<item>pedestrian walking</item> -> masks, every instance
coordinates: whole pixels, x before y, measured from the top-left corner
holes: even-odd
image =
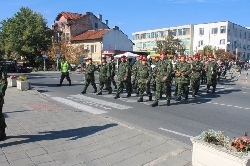
[[[61,69],[61,77],[59,86],[62,86],[62,83],[66,76],[67,81],[69,82],[69,86],[71,86],[71,80],[69,75],[69,71],[71,67],[70,66],[70,65],[64,56],[63,58],[62,56]]]
[[[94,93],[97,93],[97,89],[95,81],[95,77],[94,72],[96,71],[96,67],[92,62],[92,58],[88,58],[87,62],[88,61],[86,68],[84,69],[85,71],[85,85],[82,92],[80,93],[85,94],[87,89],[90,83],[93,86],[94,90],[93,94]]]

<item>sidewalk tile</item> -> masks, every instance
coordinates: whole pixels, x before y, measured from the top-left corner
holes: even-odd
[[[54,159],[48,154],[43,154],[43,155],[31,157],[31,160],[35,163],[37,164],[51,162],[49,161],[54,161]]]
[[[62,146],[58,145],[54,145],[52,146],[42,147],[49,153],[53,153],[62,151],[66,151],[65,150]]]
[[[46,152],[43,148],[36,148],[38,149],[26,150],[26,154],[27,152],[28,156],[32,157],[30,156],[38,156],[43,154],[47,154],[47,150]]]
[[[37,164],[34,166],[59,166],[59,164],[55,161],[51,161],[49,162]]]
[[[0,163],[0,166],[12,166],[7,162],[3,163]]]
[[[59,152],[52,153],[48,154],[53,158],[55,159],[59,159],[72,157],[74,156],[67,151],[61,151]]]
[[[0,158],[1,163],[7,162],[7,159],[5,155],[3,153],[2,155],[1,153]]]
[[[56,159],[56,162],[60,163],[58,164],[61,165],[72,166],[82,163],[75,158],[73,157],[68,157],[66,158]]]
[[[88,162],[83,163],[87,166],[110,166],[108,165],[110,164],[106,163],[100,159],[95,159],[97,160],[93,160]]]
[[[90,152],[86,152],[88,153],[84,153],[74,156],[83,163],[98,159],[98,157],[92,153]]]
[[[21,159],[12,161],[10,161],[11,166],[30,166],[35,165],[31,160],[30,158],[25,158]]]
[[[6,153],[6,157],[8,160],[9,161],[17,160],[25,158],[29,157],[28,156],[24,151],[17,151],[19,152]]]

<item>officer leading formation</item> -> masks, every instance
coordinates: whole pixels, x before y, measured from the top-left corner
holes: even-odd
[[[206,82],[207,86],[206,92],[209,93],[210,86],[212,86],[212,93],[215,93],[218,76],[218,64],[212,55],[208,55],[204,61],[201,60],[201,56],[197,54],[192,57],[188,57],[185,55],[173,55],[173,58],[169,59],[166,52],[161,52],[154,60],[150,60],[144,55],[139,55],[136,57],[136,61],[132,66],[127,56],[121,56],[116,74],[115,69],[114,57],[102,57],[102,62],[99,71],[99,88],[97,95],[102,95],[104,84],[109,95],[113,91],[111,83],[113,83],[114,89],[117,89],[114,99],[120,98],[120,94],[124,92],[124,88],[129,98],[134,89],[137,96],[139,96],[138,102],[144,102],[144,93],[146,93],[149,99],[145,101],[152,101],[153,91],[155,92],[155,99],[151,106],[154,107],[158,106],[159,101],[162,97],[162,93],[166,95],[166,105],[170,107],[172,84],[175,92],[175,101],[181,101],[184,94],[184,100],[188,100],[189,88],[191,89],[192,97],[196,97],[198,93],[201,84]],[[85,70],[85,86],[81,93],[85,94],[90,82],[94,89],[94,94],[98,91],[95,82],[94,73],[97,69],[89,57],[87,66]],[[205,77],[203,76],[205,71]]]

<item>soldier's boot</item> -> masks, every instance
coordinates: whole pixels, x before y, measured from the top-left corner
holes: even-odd
[[[97,93],[97,88],[95,86],[94,91],[93,93]]]
[[[162,98],[162,93],[160,93],[160,98]]]
[[[114,98],[115,99],[121,98],[120,97],[120,95],[118,94],[116,94]]]
[[[167,106],[170,106],[170,100],[167,100]]]
[[[143,98],[141,97],[140,97],[137,102],[143,102]]]
[[[216,93],[215,92],[216,87],[214,85],[213,88],[212,93]]]
[[[152,96],[149,96],[149,101],[152,101]]]
[[[108,94],[112,94],[112,87],[110,87],[109,90]]]
[[[83,94],[87,93],[86,92],[86,90],[84,90],[80,93]]]
[[[131,93],[129,92],[128,91],[127,97],[131,97]]]
[[[188,94],[186,92],[185,96],[185,100],[188,100]]]
[[[99,92],[95,95],[102,95],[102,92]]]
[[[69,86],[71,86],[71,81],[69,81]]]
[[[179,96],[174,100],[177,101],[181,101],[181,96]]]
[[[4,128],[3,131],[0,131],[0,141],[2,141],[6,139],[6,135],[5,130]]]
[[[156,101],[150,106],[154,107],[158,106],[158,101]]]
[[[211,87],[207,85],[206,93],[209,93],[209,88]]]

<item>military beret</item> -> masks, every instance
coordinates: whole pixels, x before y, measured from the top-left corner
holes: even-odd
[[[167,53],[163,51],[159,54],[162,55],[166,55]]]
[[[195,55],[194,58],[195,59],[199,59],[201,57],[199,55]]]
[[[183,54],[184,55],[180,55],[179,58],[184,58],[182,57],[186,58],[187,57]]]
[[[92,58],[88,58],[87,60],[92,60]]]

